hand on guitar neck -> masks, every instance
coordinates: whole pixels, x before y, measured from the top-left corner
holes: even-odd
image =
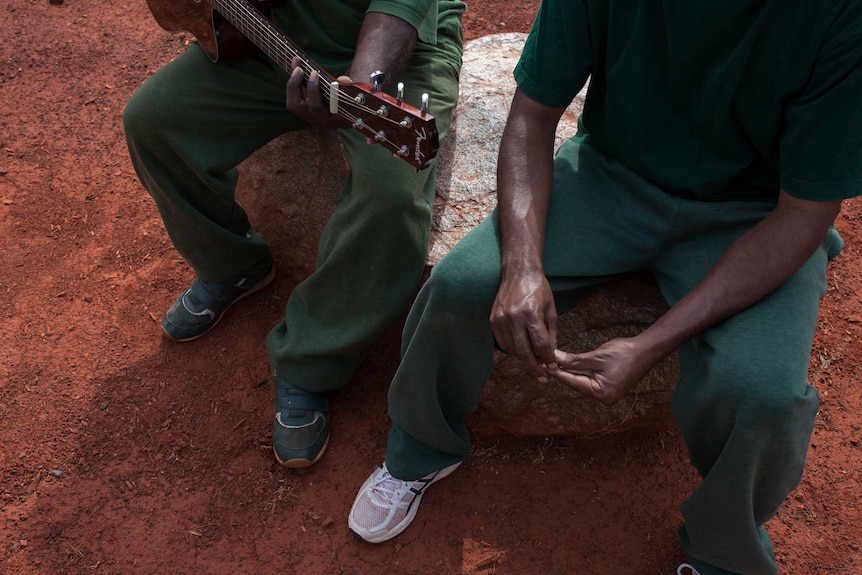
[[[434,117],[427,111],[428,104],[426,96],[418,108],[403,101],[403,91],[400,86],[396,98],[388,95],[378,87],[362,82],[369,70],[382,69],[394,80],[412,49],[415,31],[398,23],[399,19],[376,13],[368,14],[361,30],[355,58],[351,65],[351,78],[342,75],[335,86],[326,85],[334,80],[247,0],[146,0],[158,23],[168,31],[190,30],[211,59],[217,62],[220,52],[220,39],[233,35],[224,33],[229,29],[242,34],[281,67],[292,72],[286,91],[286,108],[313,126],[351,127],[365,134],[369,141],[383,147],[418,170],[428,167],[438,151],[439,140]],[[324,80],[323,92],[320,85],[321,76]],[[396,39],[403,36],[407,39],[403,42]]]
[[[302,119],[310,125],[317,127],[327,127],[339,129],[352,127],[352,123],[342,115],[332,114],[329,109],[329,102],[325,100],[321,91],[320,76],[317,71],[312,71],[307,75],[298,56],[292,60],[292,72],[286,86],[286,107],[288,111]],[[347,76],[342,75],[337,78],[338,83],[343,86],[351,86],[354,82]]]

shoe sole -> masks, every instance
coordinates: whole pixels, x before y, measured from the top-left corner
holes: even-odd
[[[186,338],[176,338],[169,333],[160,322],[163,335],[168,339],[175,342],[188,342],[199,338],[205,335],[215,327],[234,304],[258,292],[270,284],[275,277],[276,273],[274,264],[269,273],[256,285],[247,292],[241,295],[230,303],[209,327],[206,331],[194,336]]]
[[[313,465],[321,459],[327,448],[330,437],[327,436],[326,440],[316,457],[312,460],[306,458],[302,458],[283,460],[281,459],[275,450],[275,446],[273,446],[273,452],[276,459],[280,465],[289,468],[293,468],[295,469],[309,467]]]
[[[367,543],[378,544],[389,540],[401,534],[413,521],[418,511],[419,505],[428,488],[435,483],[447,477],[459,467],[462,463],[458,463],[439,471],[437,475],[427,484],[420,494],[413,501],[406,516],[391,530],[378,536],[374,536],[369,538],[365,538],[356,531],[353,526],[352,509],[348,518],[348,526],[351,533],[358,539]]]

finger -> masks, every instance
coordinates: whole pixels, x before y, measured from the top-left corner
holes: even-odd
[[[533,355],[541,359],[542,363],[553,363],[556,359],[551,335],[547,328],[545,323],[541,322],[537,324],[533,324],[529,326],[529,333]]]
[[[555,307],[552,307],[546,315],[546,321],[551,342],[550,341],[551,348],[556,349],[557,347],[558,321],[558,315]]]
[[[580,354],[569,353],[555,348],[554,360],[561,368],[570,369],[574,369],[579,364],[580,358]]]
[[[491,329],[493,337],[494,338],[496,347],[501,351],[507,354],[511,354],[513,347],[507,336],[508,336],[508,331],[499,328],[492,324],[491,325]]]
[[[544,366],[540,363],[534,351],[533,341],[528,332],[520,330],[514,333],[514,348],[512,352],[522,363],[524,368],[533,376],[540,379],[546,379],[546,374]]]
[[[293,68],[293,70],[287,82],[286,91],[286,104],[288,109],[294,110],[298,109],[302,102],[303,97],[304,74],[300,67]]]
[[[548,371],[549,375],[558,381],[578,392],[595,399],[607,406],[611,406],[617,403],[625,394],[621,389],[609,383],[596,371],[572,371],[560,367],[554,368],[549,366]]]
[[[320,81],[318,71],[312,71],[309,76],[306,87],[307,100],[307,104],[310,110],[317,113],[323,110],[324,108],[323,102],[320,90]]]
[[[513,341],[512,334],[512,327],[503,311],[498,299],[494,303],[489,318],[489,324],[497,346],[502,351],[508,354],[513,354],[516,346]]]
[[[340,75],[336,80],[339,84],[346,86],[350,86],[354,83],[352,79],[348,76],[344,75]]]
[[[507,330],[501,330],[492,328],[492,333],[494,337],[496,346],[499,351],[516,358],[522,363],[522,367],[532,376],[537,378],[541,383],[547,383],[547,375],[545,371],[544,366],[540,365],[533,354],[519,352],[519,344],[513,339],[508,336],[512,333]]]
[[[593,397],[597,397],[596,391],[597,385],[594,379],[587,374],[579,373],[573,373],[560,368],[555,368],[548,367],[548,373],[558,381],[566,385],[576,391],[582,394]]]

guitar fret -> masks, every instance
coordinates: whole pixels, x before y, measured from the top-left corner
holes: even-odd
[[[328,78],[328,74],[316,67],[312,67],[298,48],[294,48],[286,37],[282,34],[261,14],[252,6],[242,0],[210,0],[213,7],[227,20],[280,66],[289,71],[294,57],[300,56],[306,77],[313,71],[317,71],[322,78]]]

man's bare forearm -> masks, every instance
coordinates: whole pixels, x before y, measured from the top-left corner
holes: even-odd
[[[371,12],[366,15],[358,38],[356,52],[348,73],[351,79],[356,82],[369,83],[369,78],[372,73],[380,71],[385,74],[384,86],[390,85],[406,67],[412,55],[417,38],[417,31],[407,22],[397,17],[381,13]]]
[[[698,285],[652,326],[637,337],[647,353],[656,361],[673,351],[690,338],[749,307],[782,285],[814,252],[821,243],[840,210],[841,201],[825,202],[799,200],[783,192],[775,211],[736,241]]]
[[[523,95],[520,91],[516,91],[510,114],[501,143],[498,167],[498,211],[501,228],[503,256],[502,263],[504,275],[510,271],[516,274],[541,270],[545,225],[552,186],[554,133],[562,111],[541,106]]]

